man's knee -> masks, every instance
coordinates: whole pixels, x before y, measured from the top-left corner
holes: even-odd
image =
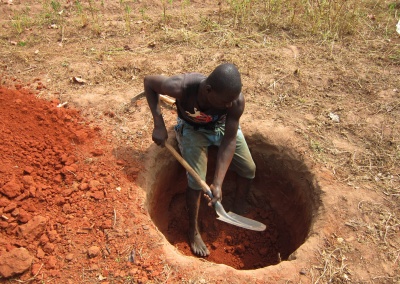
[[[250,179],[254,179],[256,171],[256,166],[254,162],[250,163],[249,163],[247,167],[241,171],[240,175],[245,178]]]

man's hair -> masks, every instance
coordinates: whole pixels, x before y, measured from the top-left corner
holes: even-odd
[[[240,94],[242,86],[240,74],[237,67],[233,64],[229,63],[224,63],[215,68],[213,72],[208,76],[206,81],[208,85],[210,85],[213,90],[218,93],[225,95],[229,95],[236,96]]]

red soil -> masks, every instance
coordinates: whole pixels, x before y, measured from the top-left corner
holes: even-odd
[[[139,204],[128,211],[124,203],[135,195],[137,187],[129,183],[121,169],[125,161],[117,161],[110,153],[101,141],[97,132],[99,128],[93,127],[82,119],[76,110],[57,107],[58,101],[48,101],[37,99],[33,93],[16,84],[16,89],[0,88],[0,242],[0,256],[16,248],[25,247],[33,257],[33,263],[30,270],[25,272],[20,279],[62,277],[68,283],[78,283],[82,281],[82,269],[87,277],[102,275],[109,278],[130,275],[145,281],[160,273],[156,267],[149,269],[152,265],[136,259],[129,262],[127,256],[135,251],[136,246],[144,246],[149,237],[140,236],[149,228],[141,229],[148,221]],[[132,236],[135,232],[142,241],[136,241]],[[136,214],[136,218],[132,218],[129,214]],[[124,233],[120,231],[128,226]],[[132,262],[138,265],[132,268]],[[114,260],[119,257],[120,263]]]

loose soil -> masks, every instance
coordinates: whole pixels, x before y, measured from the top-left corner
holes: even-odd
[[[381,37],[373,33],[331,42],[301,37],[284,29],[247,34],[223,29],[213,33],[204,17],[213,19],[229,11],[226,3],[218,5],[212,1],[191,1],[188,7],[175,0],[165,11],[158,1],[145,0],[128,2],[132,9],[129,31],[119,3],[96,4],[97,14],[88,14],[84,25],[72,1],[62,1],[63,13],[54,15],[54,26],[42,1],[0,1],[0,22],[0,267],[1,283],[255,283],[396,283],[400,281],[399,161],[400,157],[400,93],[399,36],[395,33]],[[242,230],[215,220],[215,213],[203,203],[201,210],[201,228],[212,255],[206,258],[197,258],[191,254],[186,242],[186,218],[184,203],[185,173],[165,151],[151,142],[152,120],[145,99],[130,100],[143,90],[143,77],[148,74],[170,75],[192,71],[209,74],[220,62],[234,62],[241,70],[246,107],[241,126],[257,159],[257,181],[251,197],[254,205],[247,216],[266,223],[268,228],[262,233]],[[177,191],[166,204],[155,202],[155,189],[168,173],[162,165],[173,165],[178,174],[165,187],[178,186]],[[8,273],[18,268],[15,262],[4,264],[2,256],[25,249],[33,261],[22,272]],[[285,182],[297,180],[305,190],[303,200],[309,200],[312,209],[301,211],[294,189]],[[300,232],[303,221],[310,225],[305,238],[285,255],[280,254],[296,232]],[[18,34],[11,20],[18,13],[36,17],[38,23],[25,26]],[[170,142],[174,141],[172,129],[176,115],[175,108],[163,103],[162,111],[170,132]],[[229,209],[229,191],[234,179],[228,175],[224,190],[224,205]],[[205,25],[199,37],[185,29],[196,23]],[[282,216],[299,222],[283,226]],[[169,219],[164,223],[157,220],[166,211]],[[283,176],[275,176],[276,168],[285,169]],[[379,28],[378,20],[369,25]],[[198,13],[188,16],[189,9]],[[260,191],[268,197],[260,199]]]

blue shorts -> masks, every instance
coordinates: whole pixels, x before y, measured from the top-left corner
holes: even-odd
[[[209,146],[220,146],[225,130],[225,124],[217,124],[215,129],[196,128],[179,118],[175,127],[176,136],[181,153],[183,157],[188,163],[199,175],[205,181],[207,171],[208,149]],[[239,126],[236,141],[236,149],[229,169],[233,170],[235,172],[240,176],[249,179],[253,179],[255,176],[256,167],[243,134]],[[187,173],[188,179],[188,186],[193,189],[199,190],[203,189],[201,187],[191,175]]]

